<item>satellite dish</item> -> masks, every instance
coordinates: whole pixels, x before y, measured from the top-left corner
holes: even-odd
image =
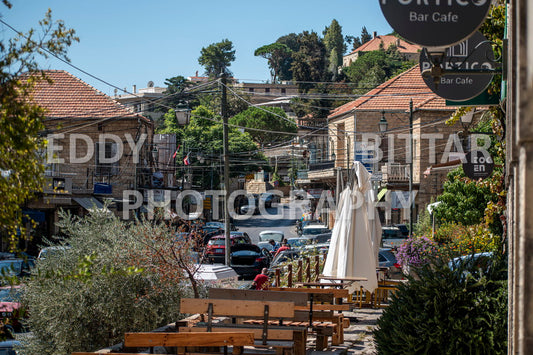
[[[149,81],[147,84],[147,87],[154,87],[154,82],[153,81]]]

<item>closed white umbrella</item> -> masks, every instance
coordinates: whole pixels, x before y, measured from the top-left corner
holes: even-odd
[[[350,288],[351,293],[360,286],[372,293],[378,287],[376,271],[377,261],[377,253],[379,249],[379,238],[375,234],[379,230],[375,224],[380,220],[370,222],[368,214],[368,205],[366,195],[371,188],[370,175],[364,166],[359,162],[355,162],[354,168],[357,181],[353,187],[348,186],[342,191],[337,208],[337,218],[332,233],[330,245],[323,272],[324,276],[340,278],[353,277],[365,277],[368,281],[355,282]],[[374,241],[371,239],[374,234]]]

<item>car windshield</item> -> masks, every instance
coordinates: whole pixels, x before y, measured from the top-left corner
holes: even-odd
[[[225,245],[225,239],[211,239],[210,241],[209,239],[208,245]]]
[[[263,241],[268,241],[271,239],[272,239],[277,242],[281,242],[283,239],[284,238],[284,234],[280,232],[264,232],[260,234],[260,240]]]
[[[316,235],[325,233],[329,231],[327,228],[321,227],[316,227],[318,228],[312,227],[308,227],[310,228],[304,228],[303,233],[305,235]]]
[[[3,274],[11,275],[18,274],[21,272],[22,268],[22,260],[1,260],[0,263],[0,272]]]
[[[20,300],[20,293],[18,288],[6,287],[2,288],[0,288],[0,302],[19,302]]]
[[[307,239],[288,239],[287,243],[288,243],[291,248],[294,248],[306,245],[307,243],[308,245],[310,241]]]

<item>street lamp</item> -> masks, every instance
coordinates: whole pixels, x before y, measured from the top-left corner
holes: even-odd
[[[382,134],[388,130],[388,123],[385,117],[384,111],[382,111],[382,116],[379,122],[379,129]]]

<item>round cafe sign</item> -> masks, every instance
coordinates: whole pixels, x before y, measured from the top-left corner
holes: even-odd
[[[484,21],[491,5],[491,0],[379,0],[382,12],[390,25],[400,36],[413,43],[426,47],[434,47],[449,46],[461,42],[476,30]]]

